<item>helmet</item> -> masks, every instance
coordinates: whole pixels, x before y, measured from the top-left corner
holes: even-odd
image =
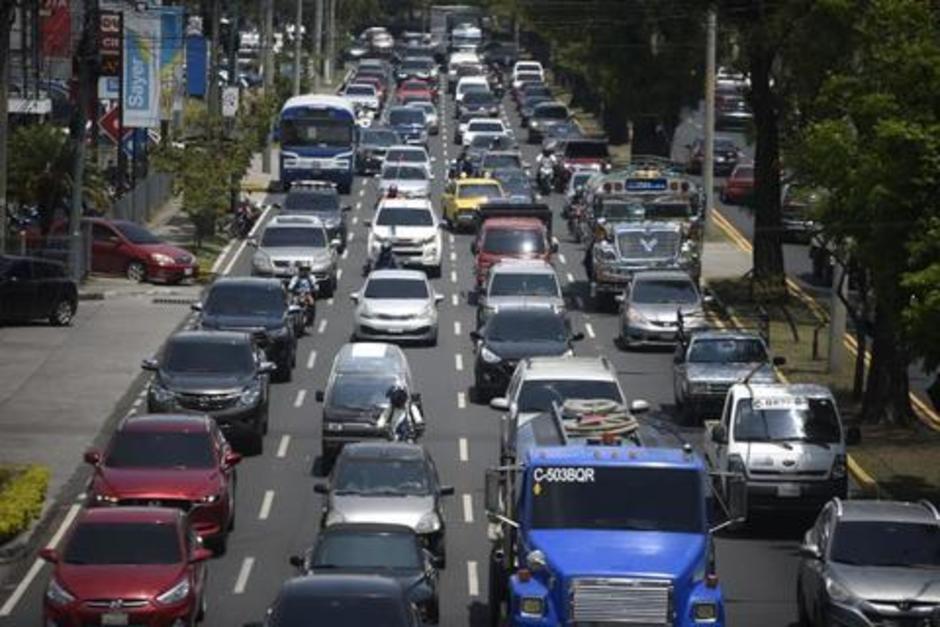
[[[398,193],[398,189],[397,185],[391,185],[388,189],[387,197],[393,198],[397,197]]]
[[[397,384],[388,389],[387,395],[388,398],[392,407],[399,408],[403,408],[407,402],[409,396],[407,390],[402,386]]]
[[[542,155],[547,157],[551,155],[553,151],[552,151],[550,147],[546,146],[542,148]]]
[[[391,243],[387,242],[382,242],[380,250],[387,253],[392,251],[392,248]]]

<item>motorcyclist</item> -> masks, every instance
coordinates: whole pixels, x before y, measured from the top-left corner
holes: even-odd
[[[410,396],[408,392],[403,386],[396,384],[388,390],[387,395],[390,404],[389,411],[396,439],[400,441],[413,440],[424,432],[424,423],[423,416],[417,403],[408,403]]]
[[[383,242],[378,255],[373,265],[374,268],[379,269],[395,269],[399,267],[398,263],[393,251],[391,244],[388,242]]]
[[[549,147],[544,147],[539,160],[537,177],[538,182],[543,191],[551,189],[553,182],[555,167],[555,159],[552,151]]]
[[[298,266],[298,271],[290,280],[288,284],[288,292],[297,297],[300,303],[306,308],[312,308],[315,303],[315,297],[316,281],[311,274],[311,267],[308,263],[303,263]]]

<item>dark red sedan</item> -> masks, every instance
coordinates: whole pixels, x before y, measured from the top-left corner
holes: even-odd
[[[190,626],[203,617],[205,610],[206,561],[213,553],[201,545],[181,510],[166,508],[132,507],[128,508],[97,508],[81,511],[69,532],[61,553],[49,547],[40,551],[40,556],[54,566],[44,596],[43,625],[61,627],[83,627],[91,625],[132,625],[136,627],[171,627]]]
[[[166,415],[131,416],[121,421],[104,453],[90,449],[84,458],[95,470],[87,490],[89,506],[156,506],[174,507],[188,513],[194,531],[219,553],[225,552],[229,530],[234,523],[236,474],[235,467],[242,457],[232,450],[214,421],[205,415]]]
[[[720,196],[721,201],[728,204],[744,204],[751,196],[754,192],[754,169],[752,164],[739,164],[734,169],[724,183],[721,189]]]
[[[436,98],[436,90],[427,82],[418,79],[406,80],[398,87],[397,94],[398,100],[403,104],[414,101],[434,101]]]
[[[169,283],[175,283],[198,275],[198,261],[194,255],[183,249],[164,242],[144,227],[133,222],[98,218],[85,218],[92,226],[92,270],[96,272],[125,275],[136,282],[148,280]]]

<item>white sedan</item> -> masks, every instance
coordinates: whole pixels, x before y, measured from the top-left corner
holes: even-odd
[[[376,261],[384,244],[389,244],[398,264],[405,266],[417,266],[425,269],[430,277],[440,276],[443,247],[441,225],[433,209],[431,201],[426,198],[383,198],[378,204],[374,218],[365,224],[370,227],[367,246],[367,253],[370,264]]]

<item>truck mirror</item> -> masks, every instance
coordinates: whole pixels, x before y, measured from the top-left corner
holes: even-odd
[[[716,444],[725,444],[727,441],[727,431],[725,425],[718,424],[713,427],[711,435],[712,442]]]
[[[485,480],[485,508],[488,514],[497,514],[501,513],[500,498],[500,489],[502,478],[500,471],[494,468],[486,469]]]
[[[727,493],[729,513],[732,521],[737,522],[742,522],[747,519],[748,509],[748,496],[746,479],[743,474],[735,474],[727,478]]]
[[[631,402],[630,407],[630,412],[634,414],[644,413],[650,411],[650,405],[648,401],[640,399],[638,399]]]
[[[545,569],[547,565],[547,561],[544,553],[540,550],[536,549],[529,552],[526,556],[526,565],[530,571],[535,572]]]

